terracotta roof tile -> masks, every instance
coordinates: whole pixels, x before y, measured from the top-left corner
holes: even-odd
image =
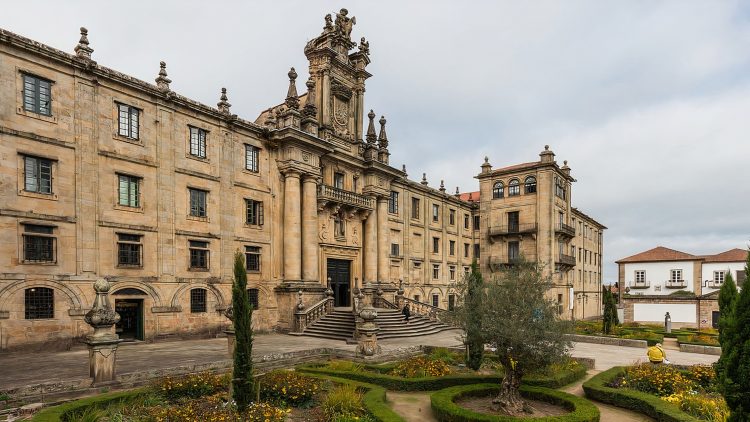
[[[652,249],[617,261],[616,263],[646,262],[667,261],[673,261],[696,260],[702,259],[700,257],[690,254],[660,246]]]
[[[530,162],[513,165],[492,170],[492,173],[509,171],[516,170],[520,170],[528,168],[532,168],[536,166],[541,162],[537,161],[534,161],[536,162]]]
[[[706,262],[742,262],[746,261],[748,255],[748,251],[742,249],[736,248],[718,254],[712,255],[703,256]]]
[[[476,192],[471,192],[461,193],[459,197],[459,199],[463,200],[464,201],[479,201],[480,197],[480,191],[474,191]]]

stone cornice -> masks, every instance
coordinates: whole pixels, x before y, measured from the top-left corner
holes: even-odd
[[[220,177],[192,170],[181,168],[175,168],[175,173],[183,174],[191,176],[205,179],[213,181],[220,181]]]
[[[98,153],[101,156],[116,159],[146,166],[155,168],[158,167],[156,163],[149,160],[132,157],[115,152],[111,151],[103,150],[99,150]]]
[[[140,225],[136,225],[114,222],[110,221],[98,220],[98,226],[102,227],[106,227],[129,230],[138,231],[156,232],[157,228],[153,226]]]
[[[193,237],[213,239],[218,239],[222,238],[219,235],[208,232],[199,232],[183,230],[175,229],[175,235],[180,235],[189,237]]]
[[[0,125],[0,134],[4,134],[21,137],[26,139],[71,149],[75,149],[75,144],[70,142],[63,141],[58,139],[35,134],[31,132],[21,131],[6,127]]]
[[[76,218],[69,216],[60,216],[36,213],[32,211],[21,211],[9,209],[0,209],[0,216],[7,216],[21,218],[28,218],[38,220],[53,221],[57,222],[72,223],[76,223]]]

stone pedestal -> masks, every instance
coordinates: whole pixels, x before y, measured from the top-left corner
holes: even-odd
[[[377,316],[377,312],[373,307],[368,305],[363,308],[359,315],[362,322],[357,323],[357,353],[366,356],[371,356],[380,353],[381,349],[377,342],[377,333],[380,329],[374,321]]]
[[[93,385],[99,385],[105,383],[113,383],[116,379],[116,354],[117,346],[121,341],[111,328],[120,320],[120,316],[114,310],[109,303],[108,294],[110,287],[109,281],[99,278],[94,284],[96,295],[92,308],[84,317],[84,321],[94,328],[94,333],[85,339],[89,349],[89,358],[90,376],[93,380]]]
[[[105,383],[110,383],[116,381],[116,353],[118,345],[122,340],[116,338],[112,338],[108,340],[102,339],[96,339],[91,336],[85,340],[89,350],[89,358],[90,376],[93,380],[92,385],[96,386]]]

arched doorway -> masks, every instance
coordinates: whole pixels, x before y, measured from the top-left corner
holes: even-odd
[[[112,294],[114,298],[115,305],[115,309],[121,317],[120,321],[116,324],[116,332],[123,341],[129,341],[144,340],[144,298],[148,294],[136,288],[129,287],[118,290]]]

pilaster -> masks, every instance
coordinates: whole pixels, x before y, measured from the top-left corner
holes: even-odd
[[[377,280],[380,282],[388,281],[390,277],[390,267],[388,253],[388,240],[389,230],[387,220],[387,209],[388,199],[384,197],[378,197],[377,202],[377,273]]]
[[[320,282],[319,271],[319,245],[317,237],[318,227],[318,218],[317,189],[320,178],[316,176],[305,175],[302,184],[302,240],[302,279],[305,281],[316,282]]]
[[[284,252],[283,256],[284,262],[284,281],[299,281],[301,278],[301,224],[300,195],[300,181],[301,173],[294,169],[287,169],[284,173],[285,178],[284,187],[284,237],[283,246]]]

